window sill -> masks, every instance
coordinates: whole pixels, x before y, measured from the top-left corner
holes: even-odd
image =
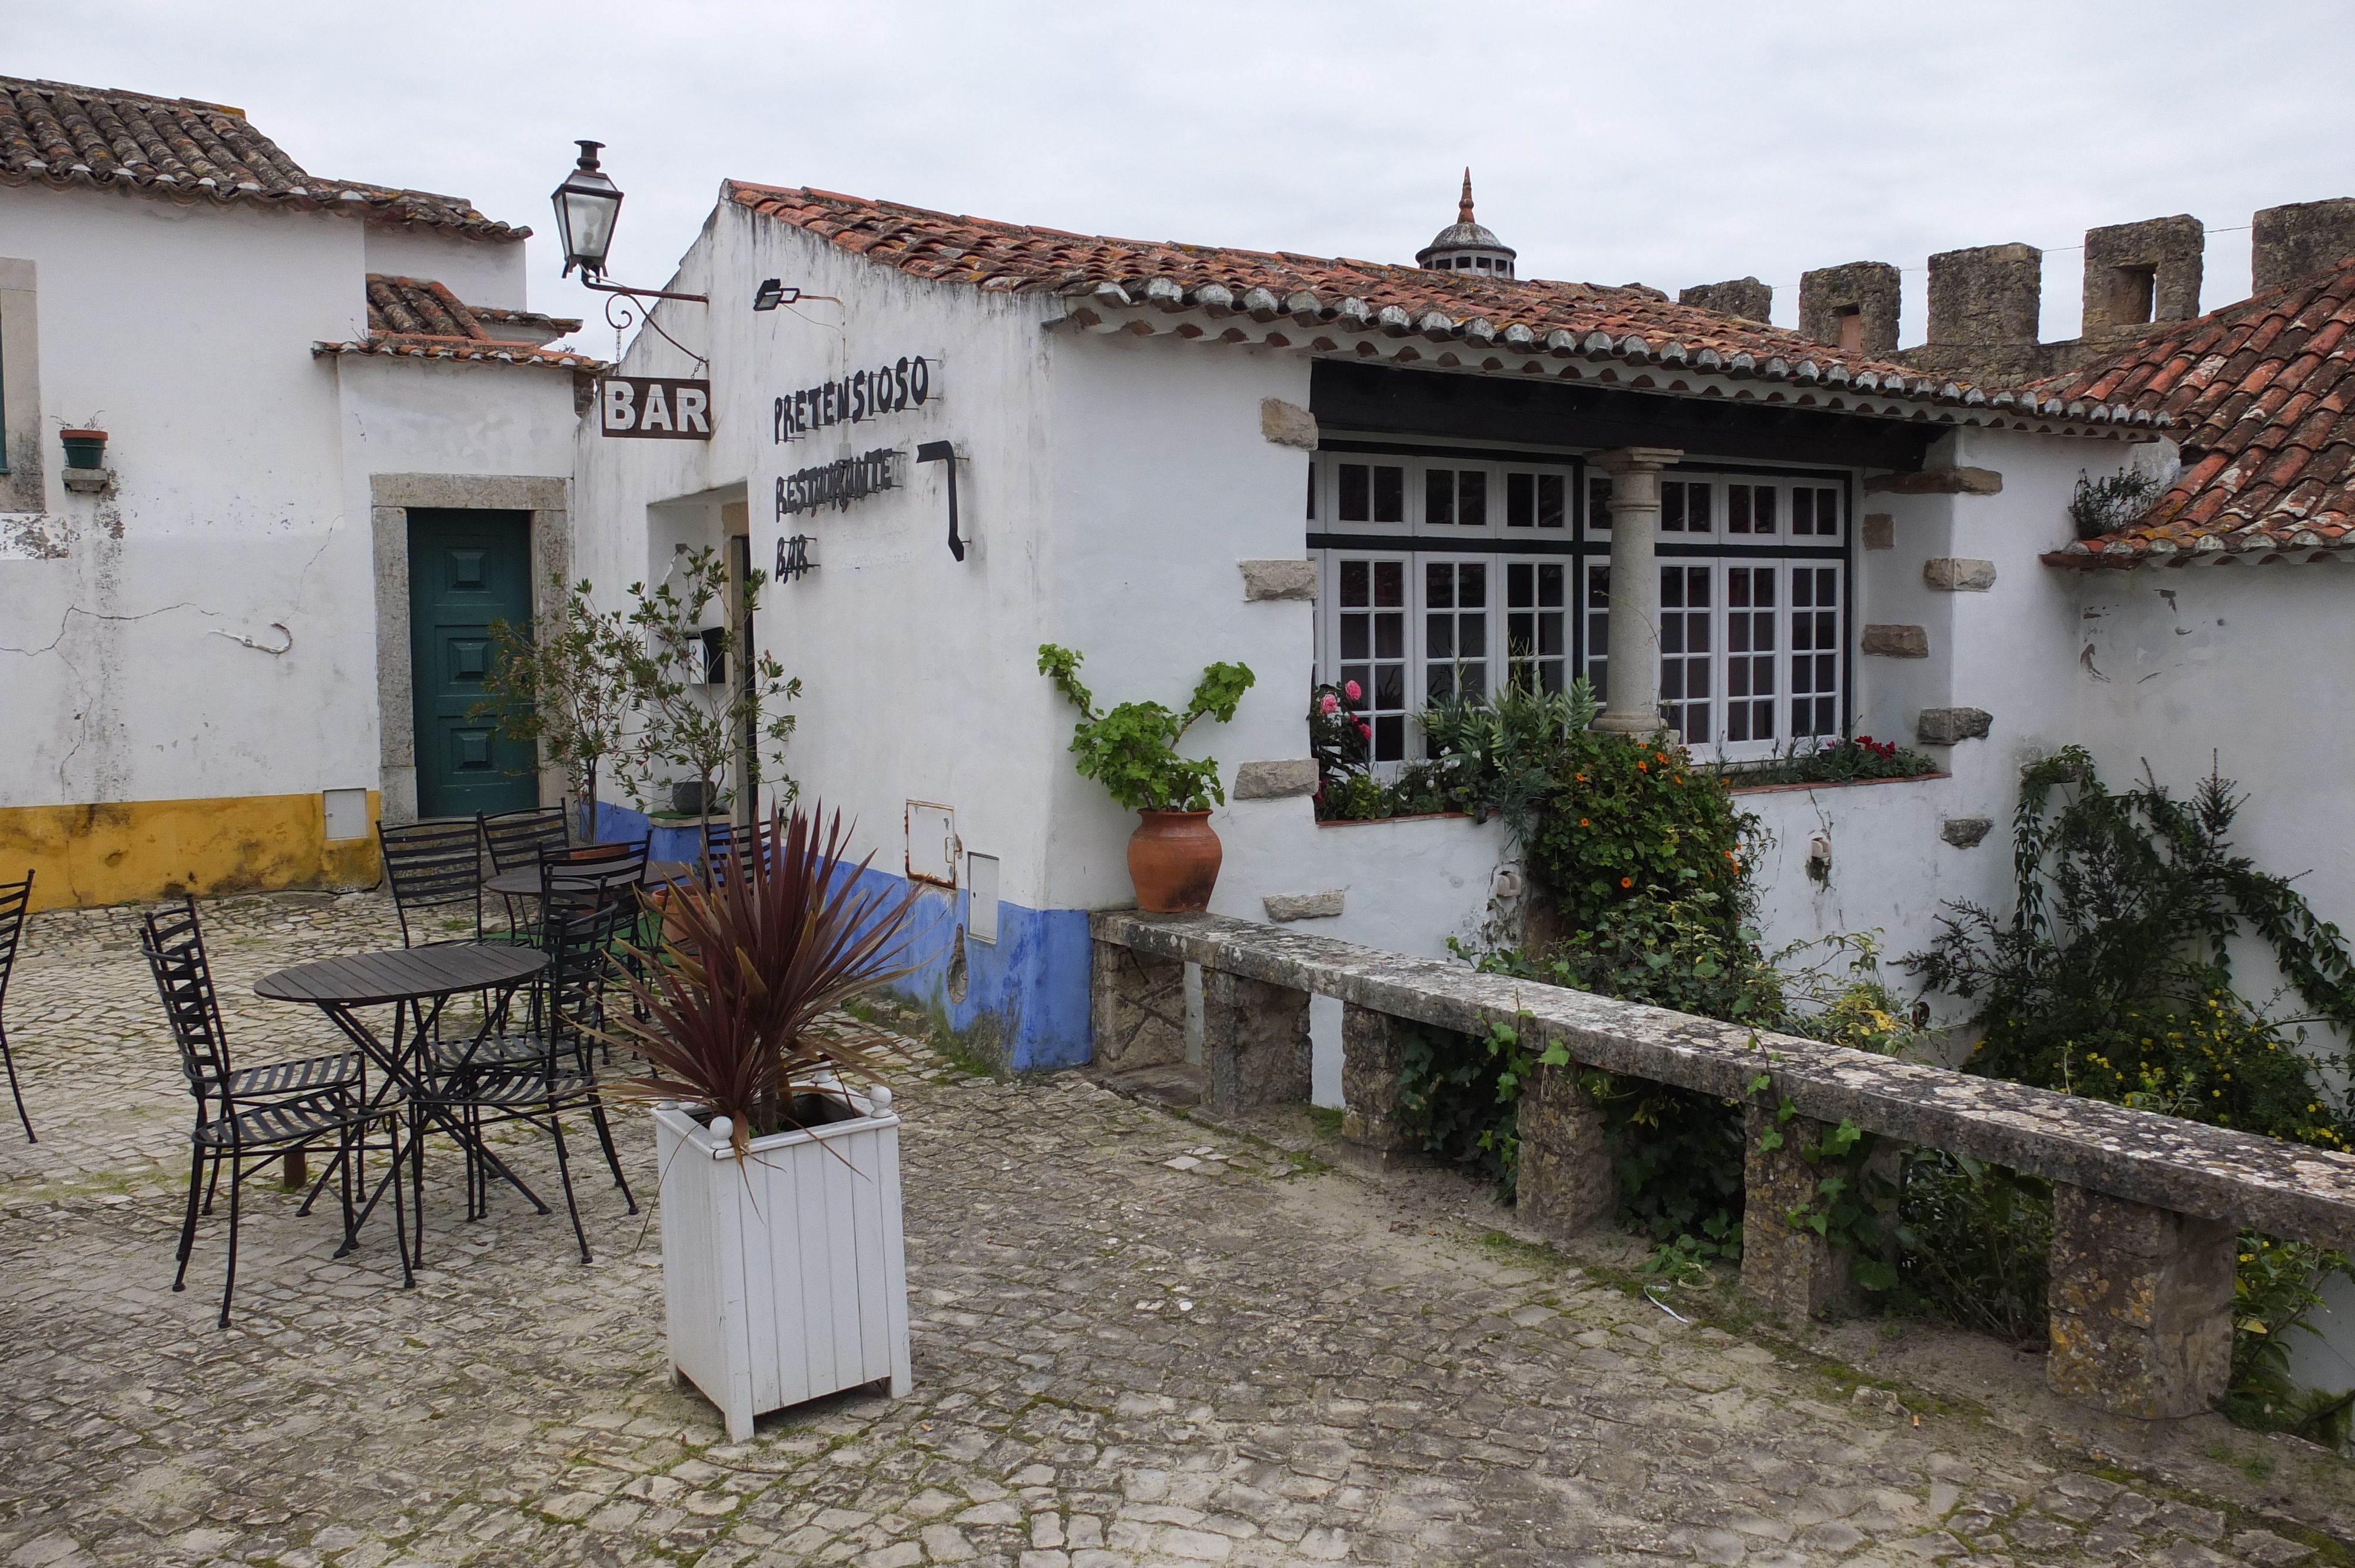
[[[1935,771],[1908,777],[1815,781],[1783,782],[1749,785],[1729,784],[1729,793],[1736,795],[1806,790],[1816,790],[1920,782],[1948,779],[1953,775],[1947,771]]]
[[[1369,819],[1339,819],[1321,820],[1316,824],[1319,829],[1331,828],[1366,827],[1402,822],[1451,820],[1470,820],[1468,813],[1462,810],[1451,810],[1439,813],[1426,813]]]

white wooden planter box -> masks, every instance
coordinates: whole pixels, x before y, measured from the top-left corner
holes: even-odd
[[[669,1358],[674,1373],[691,1382],[723,1412],[731,1443],[751,1437],[756,1414],[888,1378],[894,1398],[908,1392],[911,1372],[897,1114],[854,1096],[865,1117],[754,1139],[741,1166],[729,1145],[681,1108],[655,1107]]]

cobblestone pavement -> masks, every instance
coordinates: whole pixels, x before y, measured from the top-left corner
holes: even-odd
[[[1941,1406],[1918,1418],[1885,1392],[1856,1399],[1802,1355],[1691,1324],[1554,1258],[1482,1236],[1420,1200],[1113,1096],[1074,1075],[1014,1085],[972,1077],[920,1051],[900,1085],[916,1385],[907,1400],[847,1395],[767,1418],[752,1442],[727,1446],[715,1410],[666,1375],[657,1233],[594,1173],[579,1183],[597,1261],[581,1266],[565,1222],[498,1193],[489,1221],[464,1224],[453,1160],[429,1165],[429,1269],[404,1293],[381,1218],[352,1258],[334,1260],[337,1224],[257,1179],[233,1328],[213,1328],[223,1237],[208,1224],[186,1295],[168,1291],[188,1109],[128,922],[119,916],[44,916],[10,992],[8,1018],[42,1142],[0,1128],[0,1562],[37,1568],[85,1564],[828,1563],[1082,1568],[1194,1563],[2292,1563],[2339,1547],[2148,1483],[2105,1478],[2038,1439]],[[251,980],[295,959],[398,940],[379,899],[227,901],[208,910],[233,1036],[260,1056],[326,1037],[320,1019],[253,999]],[[642,1193],[655,1187],[649,1129],[624,1112],[624,1148]],[[544,1143],[511,1145],[527,1178],[554,1181]]]

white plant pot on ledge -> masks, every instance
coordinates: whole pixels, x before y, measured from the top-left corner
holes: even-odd
[[[910,1389],[911,1361],[896,1114],[887,1087],[851,1100],[865,1114],[857,1118],[755,1139],[741,1165],[728,1142],[677,1106],[656,1107],[662,1240],[670,1366],[720,1408],[731,1443],[750,1438],[757,1414],[888,1378],[893,1398]]]

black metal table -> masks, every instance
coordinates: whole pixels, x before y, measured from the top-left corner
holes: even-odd
[[[398,1090],[411,1106],[408,1147],[417,1202],[417,1253],[422,1249],[422,1144],[429,1111],[433,1125],[455,1139],[471,1158],[481,1160],[543,1214],[552,1212],[457,1118],[420,1102],[432,1027],[450,997],[496,991],[500,1005],[485,1008],[482,1033],[487,1033],[510,995],[546,967],[546,954],[526,947],[457,942],[325,959],[272,973],[255,983],[255,993],[268,999],[316,1005],[386,1075],[371,1103],[379,1103]],[[388,1005],[395,1008],[389,1042],[361,1019],[355,1009]],[[400,1180],[403,1150],[397,1143],[388,1180]],[[361,1223],[372,1213],[384,1190],[382,1181],[368,1196]]]
[[[484,891],[509,897],[538,897],[542,891],[541,868],[535,865],[504,872],[484,881]],[[668,861],[649,861],[645,869],[641,884],[649,887],[694,879],[695,873],[691,863]],[[592,874],[601,863],[590,860],[574,863],[557,863],[559,866],[575,864],[583,874]]]

